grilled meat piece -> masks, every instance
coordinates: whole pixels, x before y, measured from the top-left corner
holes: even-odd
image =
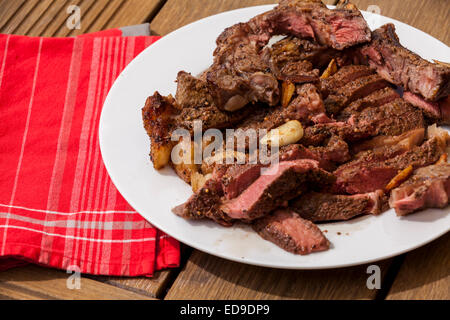
[[[339,89],[338,93],[332,94],[327,97],[325,101],[325,107],[328,113],[335,115],[337,114],[348,105],[358,99],[360,99],[378,90],[388,87],[388,82],[380,77],[379,75],[375,74],[364,77],[359,78],[347,84]]]
[[[349,83],[359,78],[364,77],[371,75],[375,73],[372,69],[366,66],[362,65],[351,65],[340,68],[335,74],[330,77],[323,79],[321,79],[320,84],[321,92],[325,99],[329,94],[333,94],[339,93],[340,89]]]
[[[319,146],[328,138],[334,135],[341,137],[344,141],[353,143],[376,136],[381,135],[395,136],[414,129],[424,128],[425,124],[422,112],[401,99],[400,98],[378,107],[369,107],[360,112],[356,112],[346,121],[318,124],[306,128],[301,143],[305,145]]]
[[[246,23],[240,23],[226,29],[217,39],[217,47],[214,53],[214,61],[213,65],[206,74],[206,79],[213,89],[213,96],[218,107],[227,110],[236,110],[245,106],[248,102],[255,101],[263,102],[273,106],[279,102],[279,90],[277,80],[267,71],[271,69],[268,65],[267,53],[261,51],[273,35],[282,34],[292,35],[301,38],[314,39],[320,44],[340,50],[356,44],[368,42],[371,38],[371,33],[364,19],[359,11],[346,9],[330,10],[320,1],[309,1],[287,0],[282,2],[274,9],[255,17]],[[281,75],[292,77],[294,71],[303,65],[292,62],[285,65],[279,70]],[[306,75],[315,78],[315,73]]]
[[[370,66],[374,67],[381,76],[388,81],[396,85],[401,86],[407,91],[420,95],[429,101],[436,101],[450,94],[450,68],[440,64],[435,64],[423,59],[418,55],[403,47],[400,43],[393,24],[386,24],[372,33],[372,41],[360,50],[361,55],[367,59]]]
[[[447,206],[449,202],[450,190],[450,164],[445,163],[437,165],[434,165],[418,169],[410,178],[397,188],[392,191],[390,202],[391,208],[394,208],[398,216],[404,216],[413,212],[427,208],[443,208]]]
[[[173,213],[186,219],[197,220],[207,218],[211,219],[224,226],[231,226],[233,222],[228,216],[223,213],[220,209],[221,200],[223,196],[223,190],[220,181],[217,177],[213,177],[206,182],[204,186],[185,203],[172,209]]]
[[[310,221],[303,219],[296,213],[287,209],[279,209],[273,213],[255,221],[252,226],[255,231],[264,239],[272,242],[285,250],[294,254],[306,255],[315,252],[327,250],[329,249],[329,242],[317,226]]]
[[[265,108],[260,108],[254,112],[241,123],[237,125],[237,128],[244,130],[252,129],[256,130],[261,129],[271,130],[281,125],[290,120],[297,120],[301,122],[305,125],[311,123],[325,123],[333,121],[326,116],[323,102],[320,94],[315,86],[311,84],[304,84],[299,86],[296,91],[297,95],[290,103],[287,107]]]
[[[414,168],[418,168],[430,165],[436,162],[445,151],[446,143],[436,137],[427,141],[420,146],[417,146],[406,152],[401,152],[405,150],[395,148],[389,153],[385,149],[385,152],[369,153],[358,159],[344,165],[337,169],[334,173],[337,178],[336,185],[334,191],[341,193],[355,194],[371,192],[384,188],[397,173],[410,165]]]
[[[434,102],[428,101],[419,95],[408,92],[404,92],[403,97],[404,99],[413,105],[421,109],[428,118],[435,122],[442,124],[450,124],[450,96],[444,97],[439,100]]]
[[[283,205],[288,201],[299,195],[308,185],[313,188],[319,188],[334,182],[334,176],[319,168],[317,161],[309,160],[294,160],[281,162],[272,166],[243,192],[237,197],[224,203],[221,208],[230,218],[245,221],[251,221],[261,217],[269,213],[276,208]]]
[[[414,129],[423,128],[425,124],[422,112],[401,99],[397,99],[379,107],[370,107],[365,109],[357,115],[349,119],[349,122],[354,124],[353,125],[359,133],[354,136],[358,137],[358,135],[371,137],[379,135],[386,135],[395,136]],[[345,137],[350,140],[351,140],[351,137]]]
[[[214,101],[206,82],[199,79],[184,71],[179,71],[177,78],[177,90],[175,98],[179,107],[182,108],[196,108],[208,106],[213,105]]]
[[[320,44],[315,41],[307,39],[301,39],[297,37],[289,36],[273,44],[271,48],[267,47],[264,49],[271,69],[274,74],[278,74],[286,64],[307,61],[319,68],[326,67],[331,59],[338,55],[339,51],[331,48],[325,45]]]
[[[381,189],[371,193],[351,195],[337,195],[322,193],[311,192],[301,196],[290,203],[290,208],[299,214],[302,218],[315,222],[335,221],[342,220],[348,220],[362,214],[370,214],[377,215],[383,212],[386,207],[383,203],[387,203],[384,193]]]
[[[372,107],[372,108],[381,106],[388,103],[400,98],[399,94],[395,90],[390,87],[387,87],[380,90],[378,90],[368,95],[353,102],[345,108],[340,112],[337,118],[340,121],[345,121],[349,119],[352,115],[356,115],[366,108]]]
[[[402,148],[406,151],[412,148],[413,146],[421,144],[423,142],[425,135],[425,128],[420,128],[409,131],[397,136],[391,136],[381,135],[352,146],[352,153],[357,155],[362,152],[369,150],[373,153],[377,153],[384,152],[386,148],[393,149],[390,147],[395,147]]]

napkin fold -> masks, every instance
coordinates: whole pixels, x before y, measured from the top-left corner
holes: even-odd
[[[180,257],[179,244],[176,240],[156,229],[136,212],[119,193],[108,176],[101,157],[98,141],[98,124],[104,100],[110,88],[120,73],[134,57],[157,40],[154,36],[128,36],[146,29],[141,26],[137,28],[116,29],[72,38],[35,38],[11,35],[0,35],[0,270],[30,262],[60,269],[75,269],[90,274],[124,276],[152,276],[155,270],[178,266]]]

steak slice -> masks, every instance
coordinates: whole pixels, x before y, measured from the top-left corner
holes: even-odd
[[[370,107],[363,110],[362,112],[354,114],[346,121],[335,122],[331,123],[319,124],[306,128],[301,143],[305,145],[310,145],[317,146],[323,144],[324,141],[334,135],[341,137],[344,141],[353,143],[379,135],[396,136],[413,129],[424,128],[425,122],[422,112],[416,108],[407,103],[402,99],[396,99],[396,100],[378,107]]]
[[[370,107],[372,108],[381,106],[388,103],[400,98],[399,94],[395,90],[390,87],[387,87],[380,90],[374,92],[363,98],[357,100],[353,102],[349,105],[343,109],[337,117],[338,121],[344,121],[348,120],[351,116],[359,114],[363,110]]]
[[[342,87],[355,80],[359,78],[364,77],[371,75],[375,73],[372,69],[367,66],[363,65],[349,65],[341,68],[333,75],[325,79],[321,79],[320,82],[321,92],[325,99],[330,94],[335,94],[339,92]]]
[[[433,122],[437,122],[441,124],[450,124],[450,96],[445,97],[435,102],[428,101],[424,99],[420,96],[416,94],[409,92],[404,92],[403,97],[404,99],[413,105],[421,109],[427,117],[431,119]]]
[[[319,228],[310,221],[303,219],[296,213],[287,209],[279,209],[269,215],[255,221],[252,226],[255,231],[264,239],[272,242],[285,250],[294,254],[306,255],[314,252],[329,250],[329,242],[325,237]]]
[[[395,136],[414,129],[426,127],[423,115],[421,111],[407,103],[401,99],[397,99],[380,107],[370,107],[365,109],[358,115],[349,119],[349,122],[354,124],[356,132],[355,136],[369,136],[386,135]],[[351,139],[351,137],[347,137],[347,139]]]
[[[330,60],[337,55],[339,51],[332,49],[325,45],[322,45],[313,40],[307,39],[301,39],[297,37],[290,36],[276,42],[270,47],[266,47],[264,52],[267,56],[271,70],[275,75],[284,66],[289,63],[306,61],[310,62],[314,66],[321,68],[327,66]]]
[[[184,108],[196,108],[211,105],[215,102],[214,101],[206,82],[199,79],[184,71],[179,71],[177,78],[177,90],[175,98],[179,107]]]
[[[207,218],[211,219],[224,226],[232,226],[232,220],[219,209],[222,200],[223,194],[222,186],[220,180],[216,178],[210,178],[198,192],[191,196],[187,202],[172,209],[173,213],[186,219],[195,220]]]
[[[263,107],[255,108],[247,118],[237,125],[237,129],[241,129],[244,131],[251,129],[256,130],[262,129],[271,130],[281,125],[290,120],[297,120],[305,125],[311,123],[326,123],[331,121],[325,113],[324,105],[320,94],[315,86],[311,84],[302,84],[297,87],[297,95],[286,108],[281,106],[275,108]]]
[[[383,159],[387,153],[378,153],[376,154],[370,153],[363,157],[346,164],[337,169],[334,173],[337,179],[334,191],[340,193],[357,194],[371,192],[384,188],[397,173],[410,165],[415,169],[430,165],[436,162],[443,153],[446,145],[438,138],[436,137],[427,141],[420,146],[417,146],[406,152],[396,155],[398,151],[394,149],[388,159]]]
[[[243,192],[237,198],[227,201],[221,206],[221,210],[227,214],[230,218],[245,221],[251,221],[267,214],[276,208],[285,205],[287,201],[292,199],[299,195],[308,185],[313,188],[319,188],[330,184],[334,181],[334,177],[329,173],[319,168],[317,161],[309,160],[296,160],[281,162],[272,166]]]
[[[328,113],[335,115],[339,113],[343,109],[351,103],[356,100],[364,97],[378,90],[385,88],[389,85],[388,82],[376,74],[363,77],[359,78],[340,88],[338,93],[330,95],[326,98],[325,103],[325,107]]]
[[[420,128],[409,131],[397,136],[387,136],[383,135],[375,137],[371,139],[352,146],[352,153],[357,154],[364,151],[371,150],[371,152],[376,153],[384,152],[384,149],[396,146],[402,148],[406,151],[411,149],[413,146],[421,144],[423,142],[425,135],[425,128]]]
[[[335,221],[342,220],[348,220],[362,214],[371,214],[376,215],[380,214],[384,211],[385,207],[383,204],[385,196],[383,190],[377,190],[377,191],[365,194],[347,195],[337,195],[322,193],[311,192],[301,196],[292,202],[289,206],[303,218],[315,222]]]
[[[360,52],[383,78],[396,85],[401,86],[407,91],[420,95],[429,101],[436,101],[450,94],[450,68],[439,64],[435,64],[423,59],[418,55],[403,47],[400,43],[393,24],[386,24],[372,33],[372,41],[361,49]]]
[[[404,216],[416,211],[428,208],[443,208],[447,206],[449,202],[450,190],[450,164],[445,163],[434,165],[418,169],[410,178],[397,188],[392,191],[390,202],[391,208],[394,208],[398,216]]]

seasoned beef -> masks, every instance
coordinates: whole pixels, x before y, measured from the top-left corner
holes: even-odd
[[[252,129],[256,130],[261,129],[271,130],[281,125],[290,120],[297,120],[301,122],[305,125],[311,123],[321,123],[332,122],[326,115],[323,102],[320,94],[315,86],[311,84],[305,84],[298,86],[296,91],[297,95],[286,108],[281,106],[274,108],[262,107],[258,108],[253,112],[243,121],[237,125],[237,128],[244,130]]]
[[[308,61],[295,61],[293,62],[288,62],[282,67],[278,70],[272,68],[272,71],[278,80],[287,81],[294,83],[298,83],[315,82],[319,80],[319,69],[313,69],[312,63]]]
[[[389,85],[387,81],[382,78],[379,75],[375,74],[364,77],[359,78],[351,82],[344,86],[339,89],[338,93],[332,94],[327,97],[325,101],[325,107],[328,113],[335,115],[337,114],[351,103],[356,100],[364,97],[378,90],[385,88]]]
[[[349,147],[344,141],[334,135],[329,141],[327,145],[322,147],[306,147],[300,144],[293,144],[280,148],[279,153],[272,156],[277,157],[279,162],[303,159],[310,159],[319,162],[319,167],[325,170],[330,171],[337,167],[334,163],[344,163],[350,159]],[[223,187],[225,198],[229,200],[235,198],[251,185],[254,181],[260,177],[261,170],[267,166],[260,163],[253,164],[248,163],[244,164],[236,164],[228,165],[224,174],[221,179]]]
[[[372,69],[366,66],[362,65],[348,65],[350,66],[345,66],[339,69],[335,74],[330,77],[323,79],[321,79],[320,83],[321,91],[322,95],[326,98],[330,94],[339,93],[340,89],[349,83],[359,78],[369,76],[375,73]]]
[[[347,195],[337,195],[322,193],[311,192],[301,196],[290,203],[290,207],[303,218],[315,222],[335,221],[342,220],[348,220],[362,214],[372,214],[377,215],[383,212],[386,207],[382,205],[385,200],[384,192],[381,190],[377,190],[377,191],[365,194]]]
[[[225,29],[216,41],[217,45],[214,55],[214,62],[206,74],[206,78],[213,91],[213,97],[218,108],[230,111],[240,109],[249,102],[264,102],[274,107],[279,101],[279,92],[278,83],[273,75],[267,71],[271,70],[267,63],[266,54],[263,49],[273,35],[282,34],[292,35],[301,38],[314,39],[320,44],[340,50],[353,45],[370,41],[371,34],[367,24],[358,10],[341,9],[329,10],[321,1],[293,0],[284,0],[275,9],[257,16],[246,23],[240,23]],[[299,65],[291,62],[284,66],[290,75]]]
[[[391,136],[381,135],[354,145],[352,147],[352,153],[357,154],[364,151],[371,150],[372,153],[376,153],[385,152],[385,148],[389,148],[390,151],[392,147],[396,146],[402,148],[406,151],[411,149],[413,146],[421,144],[425,136],[425,128],[420,128],[409,131],[397,136]]]
[[[366,108],[372,107],[370,108],[378,107],[393,101],[401,97],[399,95],[395,90],[390,87],[388,87],[378,90],[368,95],[353,102],[342,110],[339,114],[337,118],[338,121],[345,121],[349,119],[352,115],[356,115]]]
[[[363,157],[346,164],[337,169],[334,173],[337,178],[334,192],[353,194],[372,192],[379,189],[383,189],[396,174],[410,165],[414,168],[420,168],[435,163],[444,152],[445,145],[440,139],[435,137],[427,141],[420,146],[417,146],[406,152],[396,155],[397,148],[386,159],[387,153],[380,153],[374,154],[370,153]]]
[[[419,108],[424,112],[424,114],[434,122],[441,124],[450,124],[450,96],[444,97],[439,100],[434,102],[428,101],[423,98],[419,95],[408,92],[404,92],[403,97],[406,101]]]
[[[196,220],[200,219],[209,218],[224,226],[229,226],[232,224],[232,220],[219,209],[223,193],[222,186],[218,178],[210,178],[198,192],[191,196],[191,198],[185,203],[172,209],[173,213],[186,219]]]
[[[395,209],[398,216],[403,216],[422,209],[429,208],[443,208],[447,206],[449,202],[450,190],[450,164],[446,163],[434,165],[418,169],[410,178],[397,188],[392,191],[390,202],[390,206]]]
[[[269,215],[255,221],[252,226],[255,231],[264,239],[272,242],[285,250],[294,254],[306,255],[315,252],[329,250],[329,242],[325,237],[319,228],[310,221],[303,219],[296,213],[287,209],[279,209]]]
[[[211,105],[214,103],[213,98],[209,89],[206,82],[199,79],[184,71],[179,71],[177,78],[177,90],[175,98],[179,107],[184,108],[196,108]]]
[[[401,45],[393,24],[386,24],[372,33],[372,41],[361,49],[360,52],[377,71],[383,78],[396,85],[403,87],[405,91],[409,91],[416,94],[419,94],[427,100],[432,101],[436,101],[450,94],[450,68],[440,64],[434,64],[422,58]]]
[[[301,39],[297,37],[289,36],[273,44],[272,47],[267,47],[264,49],[269,61],[270,67],[273,73],[276,74],[286,65],[290,63],[301,62],[306,61],[319,68],[325,67],[329,62],[333,58],[337,55],[339,51],[320,44],[313,40],[305,39]]]
[[[242,165],[236,164],[229,166],[226,172],[222,178],[223,189],[224,191],[224,195],[226,199],[232,199],[236,197],[240,194],[247,188],[256,180],[261,176],[261,170],[266,166],[259,164],[244,164]]]
[[[245,221],[251,221],[267,214],[279,206],[283,206],[286,202],[299,195],[308,185],[313,188],[320,188],[333,182],[334,178],[331,174],[319,168],[317,161],[309,160],[296,160],[281,162],[272,166],[243,192],[237,198],[227,201],[221,206],[221,210],[225,212],[230,218]]]
[[[305,145],[310,145],[317,146],[322,144],[325,140],[333,135],[337,135],[347,142],[354,143],[366,139],[380,135],[384,135],[395,136],[414,129],[424,128],[425,124],[423,113],[401,99],[400,98],[378,107],[369,107],[358,113],[355,113],[346,121],[318,124],[306,128],[301,143]]]
[[[368,136],[387,135],[396,136],[413,129],[422,128],[426,125],[425,124],[422,112],[401,99],[397,99],[379,107],[370,107],[365,109],[360,113],[349,120],[349,122],[353,122],[357,132],[365,134]]]

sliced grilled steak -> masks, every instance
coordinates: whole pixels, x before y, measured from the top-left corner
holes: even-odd
[[[303,218],[315,222],[335,221],[342,220],[348,220],[362,214],[372,214],[377,215],[383,212],[386,206],[383,206],[383,202],[387,203],[383,190],[379,190],[371,193],[352,195],[337,195],[322,193],[311,192],[301,196],[292,202],[289,206]]]
[[[344,121],[348,120],[351,116],[356,115],[366,108],[372,107],[372,108],[381,106],[388,103],[400,98],[399,94],[395,90],[390,87],[387,87],[380,90],[374,92],[363,98],[357,100],[353,102],[341,111],[338,117],[337,116],[338,121]]]
[[[298,83],[315,82],[319,80],[319,75],[320,71],[317,69],[313,69],[312,63],[308,61],[299,61],[297,62],[289,62],[284,65],[280,70],[272,70],[278,80],[287,81],[294,83]]]
[[[251,221],[267,214],[276,208],[285,205],[287,201],[297,196],[308,186],[315,188],[319,188],[334,182],[334,176],[319,168],[317,161],[309,160],[296,160],[281,162],[272,166],[242,193],[238,197],[224,203],[221,208],[230,218],[245,221]]]
[[[403,97],[404,99],[413,105],[421,109],[427,117],[431,119],[433,122],[437,122],[441,124],[450,124],[450,96],[445,97],[435,102],[431,102],[424,99],[420,96],[416,94],[409,92],[404,92]]]
[[[299,144],[294,144],[282,147],[277,155],[273,155],[278,158],[279,162],[303,159],[310,159],[319,162],[319,167],[325,170],[331,171],[336,168],[335,163],[344,163],[350,159],[349,147],[344,141],[334,135],[329,141],[327,145],[323,147],[312,147],[308,148]],[[261,170],[267,166],[259,163],[255,164],[247,164],[240,165],[238,164],[229,165],[222,177],[222,181],[225,198],[229,200],[235,198],[251,185],[255,180],[259,178],[261,174]]]
[[[281,125],[290,120],[298,120],[304,124],[330,122],[332,121],[326,116],[323,102],[319,92],[315,86],[311,84],[304,84],[299,86],[296,91],[298,95],[291,102],[287,107],[265,108],[264,107],[258,108],[247,117],[244,121],[237,125],[237,128],[244,130],[252,129],[256,130],[261,129],[271,130]]]
[[[422,112],[401,99],[397,99],[380,107],[370,107],[365,109],[358,115],[349,119],[349,123],[353,123],[356,130],[360,134],[368,136],[387,135],[395,136],[414,129],[423,128],[425,124]]]
[[[337,178],[335,191],[339,193],[357,194],[362,193],[372,192],[376,190],[383,189],[396,174],[410,165],[414,168],[418,168],[430,165],[436,162],[444,152],[445,145],[443,145],[441,140],[437,138],[432,138],[420,146],[417,146],[408,151],[395,156],[387,159],[383,159],[387,154],[371,154],[346,164],[337,169],[334,173]],[[398,150],[394,149],[392,155],[396,154]]]
[[[213,96],[218,107],[229,111],[238,109],[253,101],[265,102],[273,106],[279,102],[279,90],[277,81],[268,71],[266,55],[262,50],[273,35],[286,34],[302,38],[314,39],[320,44],[340,50],[353,45],[370,41],[371,33],[364,19],[359,11],[346,9],[330,10],[320,1],[314,1],[284,0],[274,9],[255,17],[246,23],[240,23],[226,29],[217,39],[217,47],[214,53],[214,63],[207,73],[205,78],[214,90]],[[296,69],[299,65],[291,64],[286,71]]]
[[[412,176],[399,187],[393,190],[391,195],[390,202],[391,208],[394,208],[398,216],[404,216],[413,212],[427,208],[444,208],[449,204],[450,188],[450,164],[446,163],[434,165],[418,169]]]
[[[319,68],[321,68],[327,65],[331,59],[337,55],[339,51],[332,49],[325,45],[321,45],[312,40],[305,39],[289,36],[273,44],[271,48],[267,47],[265,49],[272,73],[277,74],[286,64],[291,63],[306,61]]]
[[[413,129],[415,130],[408,131],[398,136],[386,136],[384,135],[375,137],[375,138],[356,144],[352,146],[352,153],[357,154],[364,151],[371,150],[372,153],[384,153],[386,148],[390,148],[396,146],[402,148],[406,151],[411,149],[413,146],[421,144],[423,142],[425,135],[425,128]]]
[[[206,82],[199,79],[184,71],[179,71],[177,78],[177,90],[175,98],[179,107],[184,108],[196,108],[211,105],[215,102],[214,101]]]
[[[402,87],[407,91],[423,96],[427,100],[432,101],[436,101],[450,94],[450,68],[439,64],[434,64],[423,59],[416,54],[403,47],[400,43],[393,24],[386,24],[372,33],[372,39],[371,43],[363,47],[360,51],[363,56],[368,59],[370,66],[374,67],[382,77],[392,83]]]
[[[306,255],[315,252],[327,250],[329,249],[329,242],[325,237],[319,228],[310,221],[303,219],[296,213],[287,209],[280,209],[271,214],[257,220],[253,224],[253,229],[264,239],[272,242],[285,250],[294,254]]]
[[[354,143],[372,137],[383,135],[395,136],[414,129],[424,128],[425,124],[424,118],[422,112],[401,99],[398,99],[378,107],[370,107],[363,110],[362,112],[353,114],[347,121],[319,124],[306,128],[301,143],[305,145],[310,145],[317,146],[322,144],[325,140],[333,135],[337,135],[347,142]]]
[[[330,77],[325,79],[321,79],[321,91],[322,95],[326,98],[329,94],[338,93],[342,87],[355,80],[359,78],[364,77],[371,75],[375,73],[372,69],[367,66],[361,65],[350,65],[340,68],[335,74]]]
[[[339,113],[343,109],[351,103],[356,100],[364,97],[378,90],[385,88],[389,85],[388,82],[376,74],[363,77],[359,78],[340,88],[338,93],[329,95],[325,101],[325,107],[328,113],[335,115]]]
[[[177,215],[187,219],[195,220],[207,218],[211,219],[224,226],[232,226],[232,220],[219,209],[222,200],[223,194],[222,186],[220,180],[215,178],[210,178],[198,192],[191,196],[187,202],[179,206],[175,207],[172,211]]]

